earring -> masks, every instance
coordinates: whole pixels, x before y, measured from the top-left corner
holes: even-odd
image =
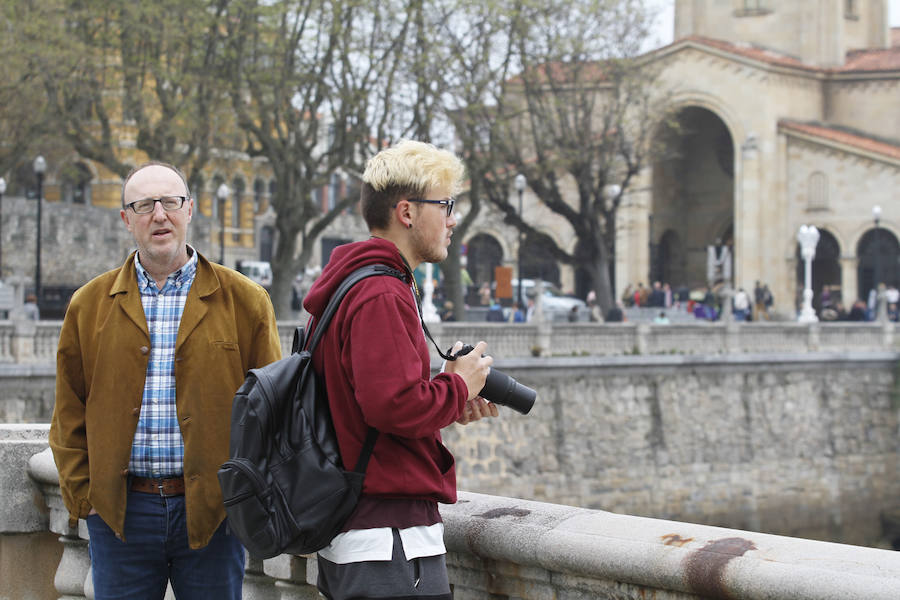
[[[412,223],[408,223],[407,226],[408,229],[411,229],[413,227]]]

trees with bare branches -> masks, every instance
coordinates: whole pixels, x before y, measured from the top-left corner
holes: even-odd
[[[604,312],[614,304],[610,272],[614,259],[617,215],[626,192],[652,153],[652,129],[659,120],[661,96],[653,89],[655,78],[652,68],[639,58],[640,47],[647,35],[649,22],[641,0],[572,0],[550,6],[540,2],[509,2],[496,12],[497,26],[492,34],[499,38],[489,57],[498,62],[504,78],[485,89],[484,109],[458,112],[463,122],[457,122],[457,130],[472,133],[460,138],[469,155],[485,160],[483,174],[473,170],[484,196],[503,212],[505,220],[548,251],[556,260],[586,270]],[[521,216],[509,200],[512,180],[520,172],[542,205],[566,222],[576,243],[568,247],[552,238],[539,224]]]

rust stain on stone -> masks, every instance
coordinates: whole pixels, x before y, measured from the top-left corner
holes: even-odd
[[[668,534],[661,537],[665,545],[670,546],[675,546],[682,547],[689,542],[693,541],[693,538],[683,538],[678,534]]]
[[[487,519],[493,519],[505,516],[523,517],[531,514],[529,510],[513,508],[497,508],[475,516]]]
[[[711,541],[702,548],[691,553],[685,561],[685,567],[687,582],[691,589],[705,597],[728,600],[732,598],[724,582],[724,571],[729,562],[735,558],[744,555],[747,551],[756,549],[754,543],[746,539],[734,537]]]

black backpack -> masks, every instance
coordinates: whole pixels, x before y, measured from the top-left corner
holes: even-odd
[[[230,457],[217,472],[230,528],[254,557],[271,558],[282,553],[311,554],[328,545],[354,509],[361,492],[367,464],[379,432],[370,427],[355,469],[347,472],[342,464],[323,379],[314,372],[311,356],[345,293],[361,279],[376,275],[389,275],[406,280],[405,273],[383,265],[368,265],[352,272],[334,293],[314,330],[311,342],[305,348],[306,336],[301,326],[294,333],[292,355],[250,372],[234,397],[231,420]]]

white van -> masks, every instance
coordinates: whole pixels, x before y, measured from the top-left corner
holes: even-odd
[[[271,266],[268,261],[245,261],[240,262],[237,270],[252,280],[268,289],[271,286],[273,277]]]

